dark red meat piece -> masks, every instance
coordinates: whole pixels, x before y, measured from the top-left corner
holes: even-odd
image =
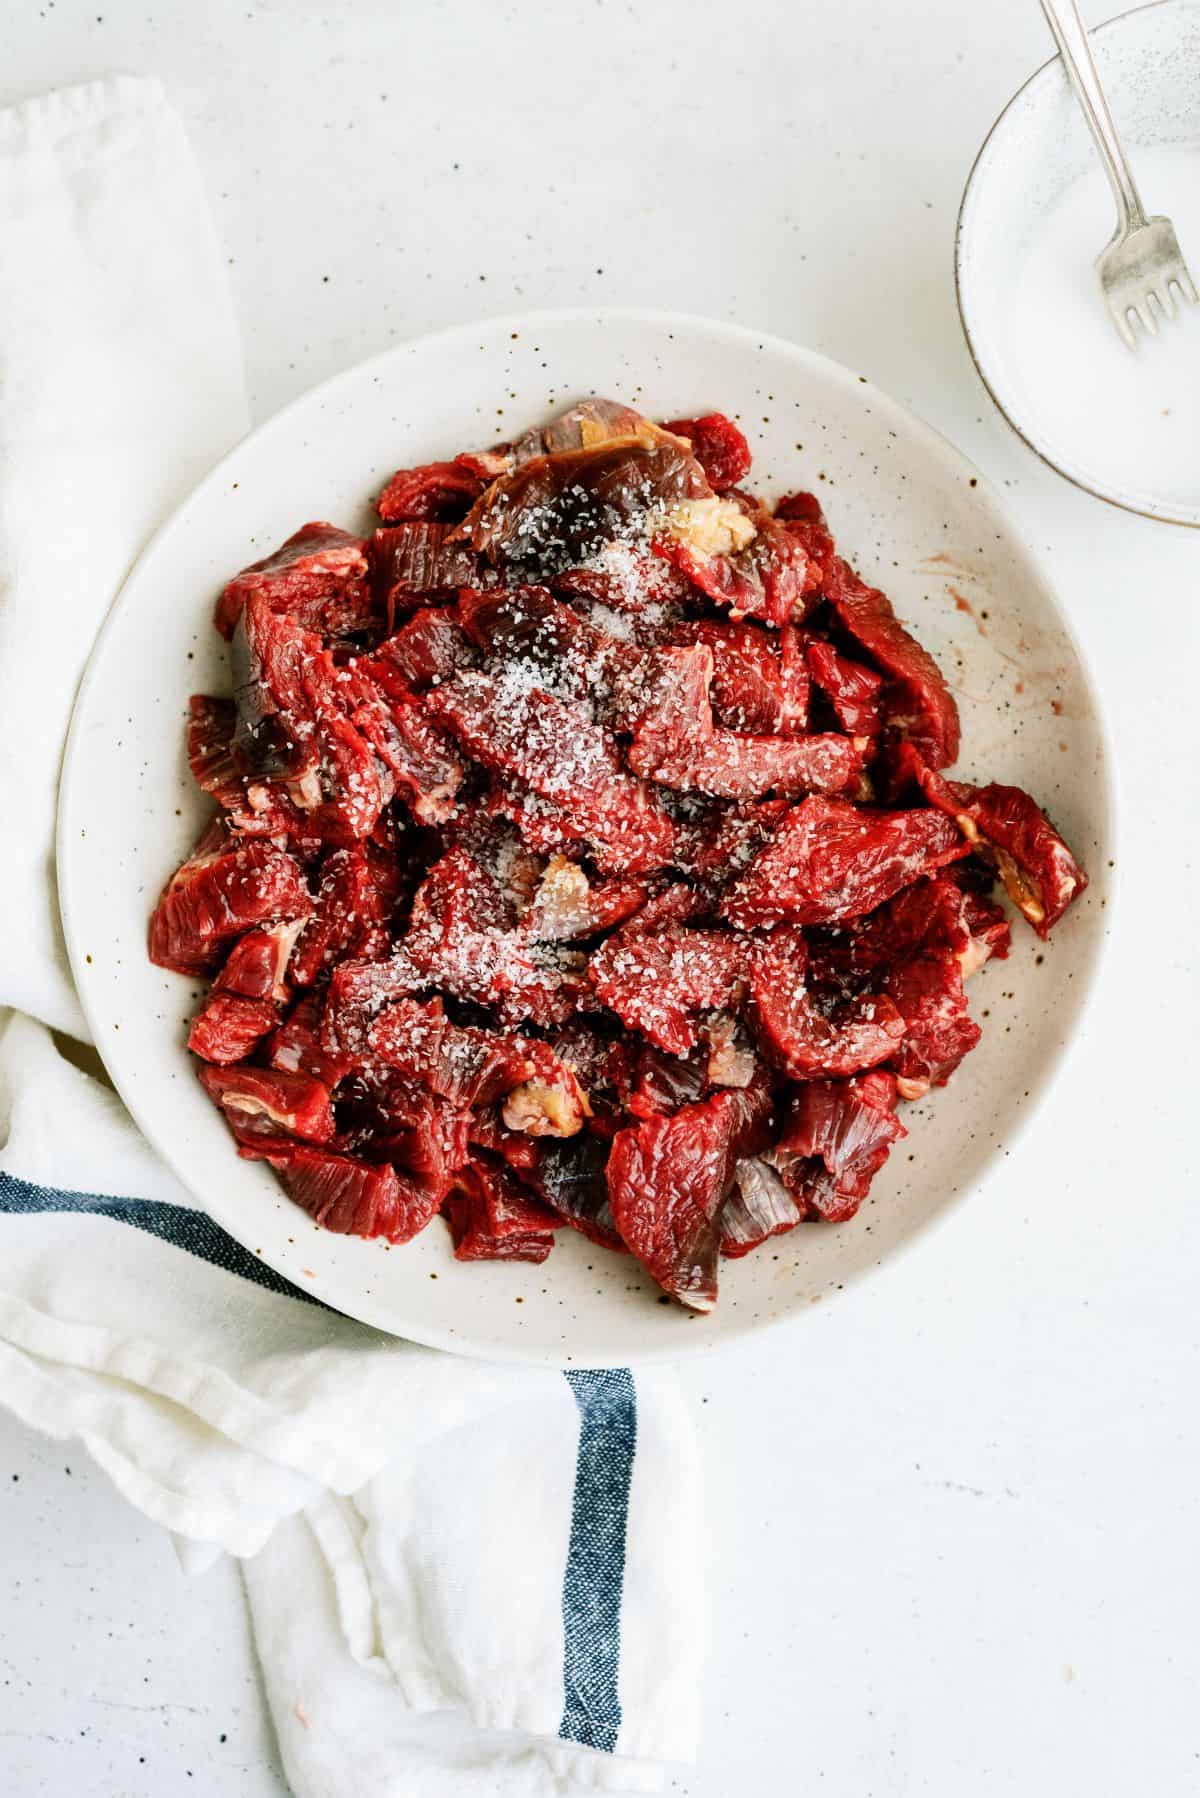
[[[731,1188],[737,1161],[763,1147],[769,1130],[772,1104],[769,1088],[761,1080],[748,1089],[723,1091],[698,1104],[684,1107],[672,1116],[649,1119],[619,1132],[613,1141],[607,1172],[610,1202],[616,1228],[628,1246],[662,1288],[692,1309],[709,1312],[716,1302],[721,1209]]]
[[[890,971],[883,988],[904,1019],[905,1037],[891,1063],[897,1075],[901,1096],[911,1099],[920,1097],[933,1085],[944,1085],[966,1054],[977,1045],[982,1034],[977,1023],[969,1016],[964,991],[962,962],[956,953],[945,951],[919,954]]]
[[[255,595],[244,608],[233,637],[239,724],[234,746],[238,754],[255,772],[285,779],[289,798],[303,810],[305,827],[313,836],[344,843],[370,834],[394,788],[392,777],[346,714],[352,706],[361,705],[372,689],[349,670],[338,667],[318,636],[285,617],[273,615]]]
[[[626,759],[633,772],[667,787],[735,800],[756,799],[775,789],[788,796],[810,790],[845,792],[858,787],[864,767],[863,745],[839,734],[790,737],[753,736],[715,729],[708,692],[713,670],[712,652],[705,644],[663,651],[656,658],[654,675],[647,681],[643,706],[635,724]]]
[[[553,593],[578,607],[583,602],[605,608],[607,613],[622,616],[637,643],[656,642],[669,631],[679,609],[690,596],[690,584],[660,557],[619,542],[608,546],[587,566],[569,569],[548,578]]]
[[[509,471],[514,461],[513,445],[503,444],[489,450],[463,452],[454,458],[454,464],[468,473],[476,474],[484,484]]]
[[[775,508],[775,517],[788,523],[802,523],[827,528],[823,510],[819,500],[812,492],[800,490],[781,498]]]
[[[325,1050],[320,1043],[320,1028],[325,1001],[323,993],[307,992],[301,996],[286,1019],[275,1031],[269,1044],[267,1060],[271,1067],[286,1072],[308,1074],[333,1091],[355,1065],[353,1057]]]
[[[380,496],[377,505],[378,516],[387,524],[407,521],[455,523],[461,520],[482,491],[484,483],[480,476],[455,461],[434,463],[395,472]]]
[[[353,723],[391,774],[395,795],[425,824],[443,823],[453,815],[457,796],[466,771],[452,741],[431,722],[417,698],[383,694],[381,690],[353,712]]]
[[[810,932],[811,959],[819,977],[834,983],[883,971],[925,949],[948,950],[958,955],[966,951],[971,936],[966,921],[966,895],[956,883],[953,870],[918,879],[868,915],[843,925]]]
[[[553,1246],[553,1232],[561,1223],[555,1212],[526,1194],[508,1172],[479,1158],[458,1173],[456,1190],[447,1198],[444,1209],[454,1244],[455,1257],[460,1260],[518,1260],[537,1263],[544,1261]]]
[[[787,739],[748,736],[716,731],[695,749],[687,749],[650,767],[637,749],[630,749],[629,762],[634,771],[669,787],[737,801],[751,800],[775,792],[789,797],[804,792],[846,793],[857,790],[862,780],[865,753],[863,741],[834,734],[819,734]]]
[[[231,641],[236,725],[233,741],[233,756],[249,777],[287,782],[290,796],[307,779],[309,787],[296,797],[308,806],[316,802],[312,787],[320,759],[313,716],[314,706],[306,677],[326,655],[320,638],[286,617],[278,617],[252,597],[238,618]]]
[[[804,1214],[831,1222],[844,1221],[853,1216],[866,1196],[872,1179],[886,1160],[893,1141],[907,1133],[894,1114],[897,1086],[891,1076],[878,1070],[847,1080],[810,1081],[797,1089],[776,1147],[764,1158],[777,1171]]]
[[[590,447],[533,457],[491,484],[474,506],[460,530],[462,538],[496,565],[525,564],[545,576],[555,574],[594,553],[649,507],[711,494],[701,467],[685,443],[659,434],[658,442],[623,436]]]
[[[1087,887],[1087,876],[1067,845],[1031,797],[1021,789],[996,783],[979,787],[943,779],[911,755],[902,766],[914,774],[930,803],[955,821],[973,850],[994,864],[1009,897],[1044,940],[1072,902]]]
[[[411,615],[399,631],[384,642],[370,659],[359,665],[384,691],[397,698],[407,698],[411,692],[421,692],[471,665],[477,658],[462,626],[457,606],[422,607]]]
[[[484,804],[464,805],[453,827],[442,836],[445,846],[467,854],[480,870],[481,885],[476,899],[489,920],[509,928],[525,919],[544,868],[540,858],[529,851],[509,821],[495,818]]]
[[[698,1043],[697,1013],[733,1003],[743,986],[747,956],[746,945],[734,935],[669,926],[657,931],[638,930],[635,924],[611,937],[592,957],[588,975],[598,998],[621,1018],[623,1023],[669,1054],[682,1055]]]
[[[305,927],[301,919],[249,931],[235,942],[207,998],[192,1023],[187,1044],[195,1054],[212,1063],[234,1064],[246,1057],[260,1040],[277,1027],[282,1007],[290,1000],[289,963],[297,936]]]
[[[382,759],[373,753],[374,744],[349,720],[329,711],[322,717],[319,731],[321,755],[318,777],[320,797],[308,815],[308,825],[314,834],[331,843],[347,843],[369,837],[394,789],[394,781],[385,775]]]
[[[936,662],[899,622],[887,597],[881,592],[866,585],[842,558],[834,558],[824,589],[840,624],[895,684],[895,697],[884,701],[885,720],[913,743],[930,766],[938,770],[956,761],[960,742],[960,723],[956,703]]]
[[[279,1011],[273,1001],[214,991],[206,997],[191,1023],[188,1036],[188,1048],[203,1060],[217,1064],[234,1064],[242,1061],[262,1038],[275,1028]]]
[[[545,1139],[540,1143],[537,1161],[524,1178],[556,1214],[596,1244],[624,1254],[626,1247],[615,1227],[609,1202],[606,1169],[609,1150],[607,1143],[588,1133],[567,1140]]]
[[[676,420],[663,427],[669,432],[687,439],[713,490],[718,492],[739,485],[750,471],[752,457],[746,438],[737,426],[722,413],[711,413],[697,418]]]
[[[801,545],[807,561],[806,590],[819,593],[824,590],[835,553],[833,538],[828,529],[820,503],[812,493],[797,492],[782,499],[775,508],[775,517]]]
[[[750,984],[757,1035],[773,1062],[792,1080],[848,1075],[875,1066],[891,1058],[906,1033],[904,1019],[893,1000],[881,994],[864,994],[825,1010],[818,1007],[806,986],[807,951],[798,926],[781,926],[754,951],[750,964]]]
[[[704,896],[697,890],[680,880],[662,886],[649,898],[636,916],[636,928],[641,931],[649,931],[671,924],[685,923],[705,909]]]
[[[231,700],[204,695],[193,695],[189,701],[189,721],[187,729],[187,755],[193,777],[201,790],[211,795],[223,809],[231,810],[244,804],[244,782],[242,773],[233,753],[233,738],[237,720],[236,708]]]
[[[757,501],[738,495],[757,530],[753,541],[733,559],[754,592],[753,603],[746,603],[745,598],[731,606],[731,616],[758,616],[768,623],[781,627],[789,622],[800,622],[811,606],[819,587],[820,571],[812,566],[804,544]]]
[[[389,635],[396,613],[413,610],[426,595],[437,594],[452,595],[459,587],[485,585],[491,577],[469,545],[457,539],[456,527],[446,524],[411,522],[381,528],[374,533],[369,549],[372,583],[379,611],[386,620]]]
[[[965,980],[989,959],[1007,959],[1011,945],[1011,928],[1001,908],[991,900],[968,890],[964,891],[964,920],[969,936],[969,943],[960,953]]]
[[[743,549],[728,556],[708,554],[677,537],[663,534],[651,545],[684,579],[715,603],[727,609],[732,619],[755,618],[776,627],[803,619],[820,587],[823,571],[810,561],[803,542],[794,530],[778,522],[753,500],[743,506],[755,523],[756,537]]]
[[[386,1148],[393,1163],[405,1169],[444,1198],[451,1189],[455,1176],[471,1158],[471,1112],[432,1100],[412,1119],[386,1137]]]
[[[653,548],[686,582],[715,603],[728,609],[731,617],[736,620],[749,616],[777,625],[792,619],[801,586],[785,565],[780,578],[774,583],[772,599],[768,601],[763,583],[733,557],[706,554],[680,538],[664,535],[655,540]]]
[[[335,1132],[335,1123],[327,1087],[308,1075],[261,1068],[205,1066],[199,1070],[199,1078],[210,1098],[220,1107],[239,1142],[253,1142],[265,1137],[299,1137],[319,1143],[328,1142]]]
[[[250,931],[235,943],[214,983],[214,991],[285,1004],[290,999],[291,960],[298,937],[309,927],[302,918]]]
[[[581,712],[535,685],[525,685],[518,670],[515,678],[467,672],[428,695],[427,708],[478,761],[553,807],[561,834],[560,848],[576,841],[586,843],[602,872],[637,874],[667,865],[674,844],[671,824],[642,783],[623,771],[616,741]]]
[[[335,1232],[371,1238],[381,1236],[396,1245],[409,1241],[424,1228],[440,1207],[439,1197],[410,1176],[400,1175],[388,1164],[377,1165],[300,1143],[274,1148],[268,1157],[290,1197],[307,1211],[320,1226]]]
[[[556,600],[549,590],[534,585],[486,590],[463,589],[458,602],[465,632],[474,646],[496,661],[519,665],[523,680],[536,668],[539,685],[567,702],[586,702],[590,710],[606,721],[618,722],[623,709],[623,688],[636,679],[643,658],[635,647],[602,631]]]
[[[889,969],[922,952],[948,951],[959,958],[965,978],[993,955],[1002,960],[1008,953],[1011,932],[1003,913],[994,903],[962,887],[954,877],[958,870],[918,880],[868,916],[845,927],[811,933],[812,962],[819,978],[836,985]]]
[[[806,729],[809,701],[809,678],[796,630],[790,625],[775,633],[747,621],[728,621],[704,621],[679,627],[681,641],[704,643],[713,653],[713,671],[710,696],[715,723],[732,731],[763,735],[798,735]]]
[[[822,639],[811,639],[806,648],[806,660],[813,682],[826,694],[840,727],[852,736],[877,737],[883,722],[879,695],[883,684],[882,677],[874,671],[841,655]]]
[[[567,970],[551,961],[544,965],[535,960],[536,948],[527,931],[516,922],[514,905],[492,873],[468,849],[453,848],[431,869],[414,900],[409,928],[397,949],[394,966],[397,977],[405,968],[408,990],[433,985],[461,999],[496,1008],[508,1023],[528,1019],[545,1024],[562,1021],[573,1010],[575,986]]]
[[[590,1104],[573,1067],[559,1059],[548,1045],[539,1039],[523,1037],[512,1039],[529,1058],[531,1069],[529,1076],[507,1094],[502,1107],[502,1119],[507,1127],[533,1137],[572,1137],[580,1131],[591,1114]]]
[[[625,1101],[631,1087],[640,1046],[624,1034],[612,1034],[601,1028],[598,1021],[578,1013],[554,1034],[552,1048],[559,1060],[574,1071],[587,1097],[592,1113],[588,1128],[593,1134],[611,1135],[615,1120],[623,1116]]]
[[[790,808],[787,799],[776,799],[755,805],[719,807],[702,819],[688,841],[685,861],[710,889],[726,885],[746,868],[760,849],[767,843]]]
[[[510,1130],[504,1124],[495,1105],[484,1109],[472,1109],[467,1113],[470,1145],[481,1148],[505,1161],[521,1179],[525,1179],[537,1165],[541,1151],[541,1139],[534,1138],[522,1132]]]
[[[705,1095],[708,1088],[707,1057],[702,1053],[693,1053],[685,1057],[668,1054],[646,1043],[638,1054],[636,1074],[627,1101],[627,1109],[634,1117],[647,1118],[676,1112],[682,1105],[694,1103]]]
[[[386,1160],[417,1182],[438,1201],[449,1193],[456,1173],[470,1160],[472,1111],[414,1087],[391,1069],[368,1067],[359,1070],[348,1080],[338,1096],[339,1149],[364,1154],[369,1160]]]
[[[713,670],[712,650],[699,642],[690,646],[665,648],[649,657],[641,691],[641,704],[629,721],[632,738],[628,754],[631,760],[651,768],[696,756],[701,745],[714,734],[710,693]]]
[[[269,842],[230,839],[219,824],[214,824],[169,882],[154,911],[149,928],[149,957],[156,965],[185,974],[210,972],[229,940],[263,921],[303,918],[313,905],[300,867],[292,857]]]
[[[187,753],[193,776],[201,789],[212,796],[223,809],[227,826],[239,836],[303,837],[306,827],[303,815],[278,783],[245,777],[234,747],[238,721],[234,701],[194,694],[189,701],[189,721],[187,729]]]
[[[502,1021],[511,1024],[527,1020],[544,1026],[562,1022],[574,1008],[581,981],[570,965],[552,957],[539,963],[539,949],[523,928],[511,926],[499,886],[467,850],[453,849],[433,867],[415,897],[408,930],[388,959],[370,964],[344,962],[334,970],[322,1039],[328,1048],[359,1055],[365,1048],[367,1024],[389,1000],[435,986],[459,998],[494,1009]]]
[[[339,960],[362,957],[364,940],[383,922],[381,899],[366,856],[358,846],[331,850],[322,864],[314,912],[303,928],[292,957],[291,978],[296,985],[309,985]]]
[[[383,1010],[368,1031],[371,1051],[407,1079],[456,1104],[475,1106],[487,1104],[511,1091],[534,1073],[534,1063],[518,1039],[477,1029],[457,1026],[446,1018],[440,999],[423,1003],[404,999]]]
[[[332,636],[363,630],[372,622],[373,610],[365,542],[326,522],[307,523],[270,556],[248,567],[227,584],[218,603],[215,622],[220,633],[229,639],[249,598],[258,597],[271,611],[289,614],[305,627]]]
[[[554,1054],[549,1045],[538,1039],[501,1035],[470,1027],[460,1027],[445,1018],[440,999],[424,1004],[404,999],[382,1011],[366,1032],[372,1053],[407,1080],[457,1104],[479,1106],[503,1098],[502,1119],[507,1128],[533,1136],[570,1136],[579,1131],[588,1115],[588,1103],[573,1069]]]
[[[319,1042],[324,1053],[355,1063],[367,1053],[369,1027],[386,1005],[420,987],[421,983],[408,957],[399,953],[387,959],[374,962],[343,962],[333,969],[320,1025]]]
[[[720,1251],[727,1258],[740,1258],[772,1237],[790,1230],[803,1220],[805,1213],[774,1168],[760,1157],[751,1157],[738,1161],[735,1171],[735,1184],[720,1215]]]
[[[725,899],[721,912],[731,922],[748,928],[786,921],[810,924],[853,918],[870,911],[914,880],[962,856],[964,845],[949,821],[930,811],[867,811],[845,802],[810,797],[792,809]]]

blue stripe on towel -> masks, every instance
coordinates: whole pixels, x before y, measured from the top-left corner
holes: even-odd
[[[33,1184],[0,1170],[0,1214],[77,1213],[101,1216],[139,1228],[165,1242],[276,1293],[319,1304],[315,1296],[292,1285],[229,1236],[204,1213],[168,1203],[125,1199],[51,1189]]]
[[[607,1753],[615,1750],[622,1717],[619,1698],[620,1620],[625,1561],[629,1494],[637,1434],[636,1390],[628,1369],[566,1372],[581,1418],[571,1529],[563,1589],[565,1706],[558,1736]]]

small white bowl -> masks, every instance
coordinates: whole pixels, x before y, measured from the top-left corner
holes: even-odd
[[[1093,263],[1114,232],[1115,214],[1108,182],[1058,57],[1037,72],[1009,103],[984,143],[968,181],[959,216],[956,255],[958,303],[967,341],[980,374],[1002,413],[1032,449],[1075,484],[1122,508],[1167,521],[1200,527],[1200,307],[1189,306],[1131,351],[1120,342],[1102,298]],[[1162,0],[1112,19],[1090,34],[1096,62],[1148,213],[1172,216],[1193,275],[1200,279],[1200,5],[1194,0]]]

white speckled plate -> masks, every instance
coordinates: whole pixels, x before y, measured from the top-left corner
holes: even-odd
[[[384,1329],[450,1350],[502,1359],[592,1365],[697,1353],[796,1315],[890,1257],[969,1188],[1046,1088],[1075,1027],[1103,942],[1111,849],[1107,757],[1092,689],[1044,577],[981,477],[945,440],[853,373],[793,345],[726,325],[658,314],[577,312],[495,319],[402,346],[315,389],[252,435],[209,476],[146,549],[113,608],[80,691],[64,772],[59,831],[59,878],[67,938],[83,1003],[108,1070],[146,1134],[213,1216],[251,1251],[334,1306]],[[146,920],[163,883],[195,839],[207,808],[191,784],[182,747],[188,694],[228,689],[226,649],[209,624],[220,583],[313,516],[368,528],[368,500],[393,469],[512,435],[592,390],[624,399],[661,418],[723,407],[740,419],[755,452],[754,484],[769,497],[803,486],[819,491],[843,548],[886,590],[945,668],[963,707],[963,771],[1026,785],[1046,803],[1091,871],[1093,885],[1046,949],[1018,922],[1013,959],[986,969],[972,985],[986,1036],[949,1087],[904,1112],[909,1131],[853,1224],[803,1227],[723,1269],[719,1307],[705,1319],[666,1303],[630,1259],[601,1252],[568,1229],[544,1266],[456,1263],[440,1222],[403,1249],[323,1233],[288,1200],[264,1166],[242,1161],[198,1084],[183,1042],[198,985],[150,966],[145,955]]]

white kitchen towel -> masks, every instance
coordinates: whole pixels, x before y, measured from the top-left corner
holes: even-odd
[[[56,920],[51,833],[58,769],[73,689],[104,611],[148,530],[246,424],[237,335],[220,255],[188,144],[156,81],[121,77],[0,113],[0,806],[6,827],[0,1010],[0,1400],[37,1429],[81,1439],[132,1503],[176,1532],[186,1563],[199,1567],[223,1550],[245,1557],[258,1643],[287,1771],[298,1798],[489,1791],[501,1795],[657,1789],[665,1761],[691,1758],[697,1722],[701,1591],[694,1434],[672,1375],[492,1368],[384,1338],[291,1287],[215,1226],[141,1140],[118,1099],[46,1025],[83,1036]]]
[[[0,811],[5,833],[4,931],[0,933],[0,1004],[8,1003],[78,1036],[86,1034],[63,950],[54,886],[53,843],[58,768],[74,692],[100,621],[129,564],[150,531],[249,426],[239,340],[228,282],[195,162],[177,117],[154,80],[120,78],[53,94],[0,113]]]

